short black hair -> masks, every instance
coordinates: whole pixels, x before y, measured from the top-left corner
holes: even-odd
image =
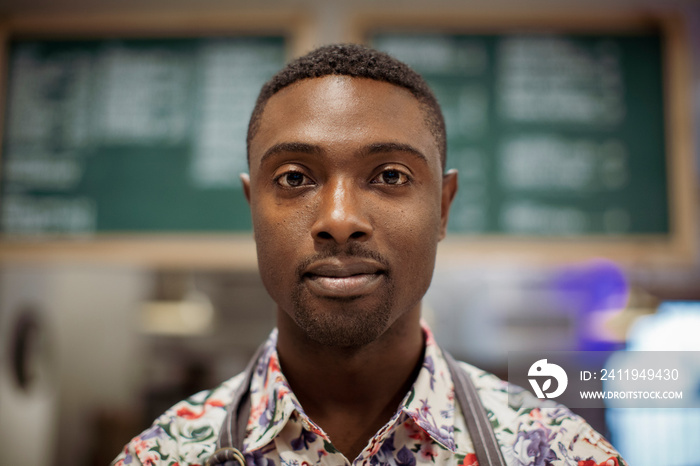
[[[332,75],[341,75],[360,78],[366,78],[389,83],[407,89],[419,102],[425,114],[425,120],[437,143],[443,170],[445,169],[447,147],[444,117],[436,98],[423,78],[406,64],[383,52],[359,44],[334,44],[318,48],[305,55],[290,62],[262,87],[250,119],[247,136],[247,145],[248,161],[250,161],[250,144],[257,131],[264,108],[268,100],[282,89],[303,79],[316,78]]]

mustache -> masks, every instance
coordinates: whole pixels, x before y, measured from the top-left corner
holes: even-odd
[[[301,277],[308,268],[315,262],[337,257],[342,258],[350,258],[350,257],[374,260],[381,265],[384,272],[389,276],[391,269],[388,260],[376,251],[370,249],[359,243],[352,243],[347,246],[335,246],[321,251],[306,258],[297,266],[296,271],[297,276]]]

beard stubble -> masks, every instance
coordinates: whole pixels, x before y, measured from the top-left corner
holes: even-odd
[[[377,253],[354,245],[341,254],[336,251],[328,251],[306,259],[297,269],[298,281],[292,295],[292,318],[309,339],[321,345],[336,348],[357,348],[365,346],[374,341],[388,328],[391,317],[395,294],[394,287],[387,261]],[[303,271],[312,263],[326,258],[339,256],[368,258],[378,262],[384,266],[383,276],[384,282],[372,303],[363,303],[364,297],[336,299],[313,296],[304,285]]]

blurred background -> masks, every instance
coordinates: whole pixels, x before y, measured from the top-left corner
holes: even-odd
[[[237,374],[274,325],[274,306],[258,277],[249,215],[237,175],[245,169],[245,130],[260,85],[291,58],[325,43],[356,41],[372,44],[407,62],[425,76],[443,106],[448,128],[448,166],[460,169],[460,189],[423,311],[437,338],[453,355],[506,378],[509,351],[593,350],[605,355],[627,350],[700,351],[700,281],[698,211],[700,76],[700,2],[660,0],[323,1],[181,0],[0,0],[0,113],[3,119],[0,179],[0,465],[108,465],[124,444],[173,403]],[[578,410],[616,445],[632,465],[700,466],[695,450],[700,433],[700,410]],[[700,374],[695,375],[693,395],[700,398]]]

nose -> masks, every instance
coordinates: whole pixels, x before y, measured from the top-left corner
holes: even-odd
[[[318,204],[317,216],[311,230],[314,240],[318,242],[334,242],[340,245],[344,245],[351,241],[365,241],[371,237],[372,231],[372,225],[366,214],[358,188],[354,187],[351,180],[338,180],[326,184],[320,193],[321,198]]]

